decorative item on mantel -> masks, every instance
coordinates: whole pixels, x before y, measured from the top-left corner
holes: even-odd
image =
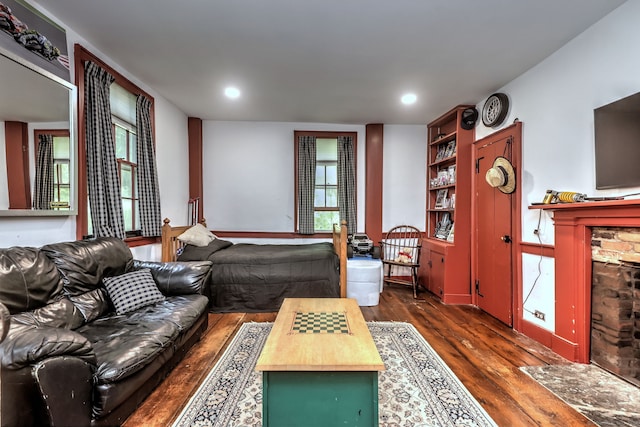
[[[587,194],[569,191],[563,191],[547,190],[542,202],[535,202],[531,205],[540,205],[564,203],[577,203],[589,201],[623,200],[626,197],[631,195],[623,196],[601,197],[588,197]]]

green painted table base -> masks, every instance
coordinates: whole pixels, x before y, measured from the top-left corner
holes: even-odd
[[[369,427],[378,426],[378,372],[353,372],[263,371],[263,427],[329,427],[346,426]]]

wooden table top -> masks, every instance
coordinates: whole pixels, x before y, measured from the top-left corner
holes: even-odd
[[[385,368],[356,300],[344,298],[286,298],[283,302],[256,366],[257,371],[383,371]]]

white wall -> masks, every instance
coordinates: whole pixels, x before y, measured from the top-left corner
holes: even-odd
[[[621,195],[638,192],[640,188],[622,188],[600,191],[595,190],[595,175],[593,109],[640,91],[640,57],[637,53],[640,42],[640,2],[627,2],[621,6],[549,57],[499,90],[510,95],[511,108],[504,126],[511,124],[516,117],[523,121],[522,220],[522,237],[524,241],[538,243],[538,238],[533,232],[540,222],[540,238],[543,243],[553,244],[554,227],[549,214],[527,209],[532,202],[540,202],[547,189],[582,192],[590,196],[607,195]],[[554,309],[553,292],[554,282],[553,263],[542,262],[543,271],[536,288],[540,295],[545,295],[546,301],[539,299],[537,309],[544,311],[549,318]],[[539,257],[524,256],[523,261],[523,286],[525,290],[531,287]],[[480,124],[476,131],[478,139],[494,131]],[[542,327],[553,330],[553,325],[548,319]],[[483,101],[477,107],[482,109]]]
[[[204,216],[210,229],[229,231],[294,232],[294,130],[357,132],[357,163],[358,231],[364,231],[365,205],[365,148],[366,126],[310,123],[203,121],[203,146]],[[391,226],[403,223],[415,224],[423,230],[425,222],[425,210],[426,126],[385,125],[383,137],[384,150],[383,177],[383,229],[388,230]]]
[[[36,3],[32,3],[35,7],[66,29],[72,76],[74,75],[73,64],[73,51],[75,42],[81,44],[154,97],[155,103],[156,145],[157,165],[159,177],[162,216],[170,218],[177,223],[187,223],[188,181],[188,145],[187,116],[154,90],[121,67],[54,16]],[[16,245],[31,245],[36,246],[54,242],[75,240],[75,217],[36,217],[24,218],[0,217],[0,248]],[[134,248],[134,254],[139,254],[147,259],[159,259],[159,245],[147,248]],[[0,159],[4,166],[4,149]],[[6,171],[4,176],[0,175],[0,179],[6,179]]]
[[[424,232],[426,223],[426,186],[427,132],[426,125],[385,125],[383,137],[383,231],[387,231],[396,225],[406,224],[415,226]]]
[[[364,168],[365,126],[309,123],[203,121],[203,190],[204,216],[210,229],[229,231],[293,232],[295,228],[294,219],[295,208],[294,203],[294,130],[357,132],[357,156],[358,230],[364,229]]]

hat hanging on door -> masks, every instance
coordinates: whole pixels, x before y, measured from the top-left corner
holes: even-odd
[[[492,167],[487,170],[485,178],[488,184],[506,194],[514,193],[516,185],[515,172],[511,163],[504,157],[500,156],[495,159]]]

